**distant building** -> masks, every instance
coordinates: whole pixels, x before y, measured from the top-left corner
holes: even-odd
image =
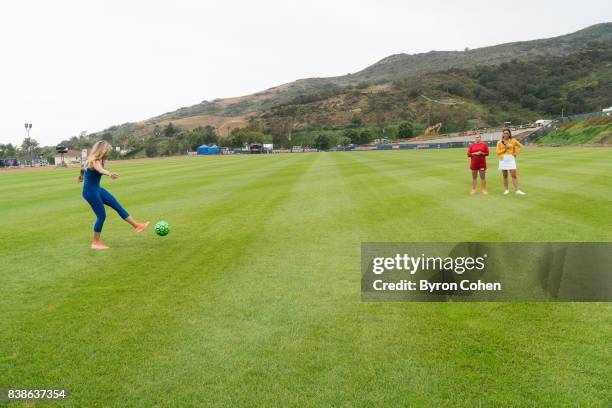
[[[68,150],[63,156],[63,162],[67,165],[71,165],[80,164],[86,161],[87,150],[79,151],[81,150]],[[55,155],[55,164],[58,165],[62,163],[62,159],[61,155]]]

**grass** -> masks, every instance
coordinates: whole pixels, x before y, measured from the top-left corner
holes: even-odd
[[[0,174],[0,209],[2,216],[0,311],[0,387],[66,387],[72,395],[62,406],[88,407],[197,406],[609,406],[612,400],[610,354],[612,338],[612,306],[607,303],[493,303],[469,304],[361,303],[359,245],[361,241],[611,241],[612,149],[527,149],[518,162],[526,197],[502,196],[495,158],[490,160],[490,196],[469,196],[469,175],[464,150],[363,152],[229,157],[194,157],[109,164],[122,177],[102,182],[137,219],[166,220],[174,228],[168,237],[134,233],[113,213],[109,213],[102,238],[113,248],[105,254],[88,249],[94,217],[81,195],[74,168]]]

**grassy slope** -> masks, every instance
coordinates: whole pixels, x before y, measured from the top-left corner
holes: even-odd
[[[612,143],[612,116],[606,118],[594,119],[579,121],[561,125],[559,129],[548,134],[538,139],[538,144],[543,145],[570,145],[585,144],[608,143]]]
[[[394,304],[360,303],[359,245],[361,241],[468,241],[610,241],[611,151],[594,149],[528,149],[519,163],[527,197],[501,196],[497,171],[490,171],[492,196],[468,197],[468,170],[463,150],[339,153],[242,157],[199,157],[110,165],[122,178],[104,183],[136,217],[168,220],[174,228],[167,238],[134,234],[112,213],[105,228],[106,242],[114,248],[109,253],[94,253],[87,248],[93,217],[74,182],[75,171],[62,169],[27,173],[0,173],[2,223],[0,309],[0,386],[65,386],[73,392],[68,406],[241,406],[420,405],[607,406],[612,399],[609,387],[612,374],[607,358],[612,335],[611,305],[605,304],[540,303],[458,304]]]

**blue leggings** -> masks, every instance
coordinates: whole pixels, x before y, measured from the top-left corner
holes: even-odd
[[[94,225],[94,232],[101,232],[106,217],[106,213],[104,205],[106,205],[114,209],[122,219],[126,219],[129,215],[127,211],[122,207],[112,194],[103,188],[100,189],[83,191],[83,196],[88,203],[89,203],[97,217],[96,223]]]

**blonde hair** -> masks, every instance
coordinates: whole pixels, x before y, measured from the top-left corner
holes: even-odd
[[[95,143],[92,148],[89,154],[87,161],[87,168],[93,168],[93,163],[99,160],[104,167],[105,162],[109,155],[112,150],[112,146],[106,141],[102,140]]]

